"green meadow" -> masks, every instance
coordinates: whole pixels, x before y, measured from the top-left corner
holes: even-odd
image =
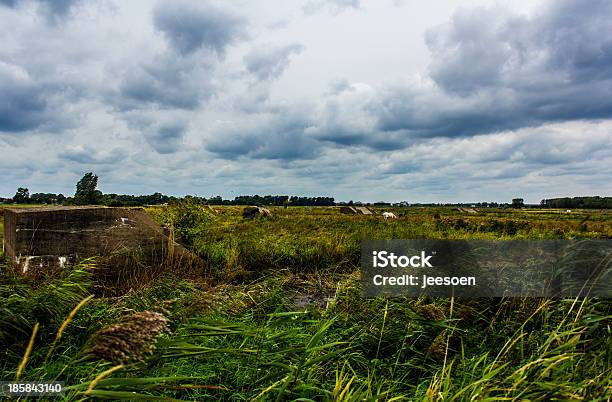
[[[481,209],[474,214],[451,208],[378,208],[375,215],[343,215],[334,207],[271,207],[272,216],[242,219],[242,207],[211,207],[185,202],[176,205],[146,208],[157,221],[172,228],[173,236],[204,259],[206,267],[196,272],[177,265],[163,270],[138,267],[133,275],[102,275],[94,258],[44,278],[27,278],[8,270],[6,261],[0,262],[0,380],[64,381],[63,400],[294,400],[309,401],[420,400],[424,401],[541,400],[609,401],[612,397],[612,300],[595,298],[561,299],[363,298],[359,283],[359,249],[361,239],[529,239],[612,238],[612,212],[603,210]],[[381,211],[393,211],[399,219],[383,220]]]

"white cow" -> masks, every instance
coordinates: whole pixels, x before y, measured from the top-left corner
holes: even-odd
[[[390,212],[383,212],[383,214],[382,214],[385,220],[388,219],[397,219],[397,217],[394,213]]]

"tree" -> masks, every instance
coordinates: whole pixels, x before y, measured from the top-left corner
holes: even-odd
[[[524,199],[522,198],[515,198],[513,199],[512,200],[512,205],[511,203],[512,208],[520,208],[524,207]]]
[[[31,203],[38,204],[57,204],[59,201],[59,195],[57,195],[53,193],[35,193],[30,196],[30,199]]]
[[[28,203],[30,199],[29,189],[20,187],[21,188],[18,188],[16,193],[14,197],[13,196],[13,201],[14,203],[23,204]]]
[[[102,194],[100,191],[96,190],[98,180],[98,176],[95,175],[91,172],[84,175],[79,181],[76,186],[76,192],[74,198],[74,203],[77,205],[84,205],[97,204],[101,198]]]

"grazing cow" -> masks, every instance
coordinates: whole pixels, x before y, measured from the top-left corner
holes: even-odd
[[[388,219],[397,219],[397,217],[394,213],[390,212],[383,212],[383,214],[382,214],[385,220]]]

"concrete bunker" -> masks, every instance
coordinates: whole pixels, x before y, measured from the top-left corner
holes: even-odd
[[[344,214],[353,214],[368,215],[372,215],[372,210],[367,207],[363,206],[343,206],[340,208],[340,212]]]
[[[203,265],[202,260],[168,236],[163,227],[156,222],[142,209],[86,206],[82,207],[59,207],[13,208],[4,210],[4,236],[3,247],[10,266],[22,273],[36,275],[62,268],[67,264],[74,264],[90,257],[100,257],[102,261],[116,263],[131,260],[142,264],[158,266],[168,264]]]

